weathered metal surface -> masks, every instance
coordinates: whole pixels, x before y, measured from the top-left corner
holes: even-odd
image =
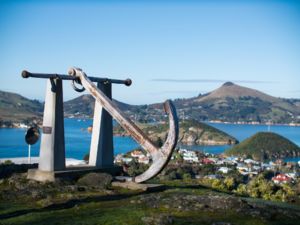
[[[40,136],[40,132],[38,128],[39,127],[33,126],[35,127],[30,127],[27,131],[25,136],[25,140],[27,144],[32,145],[34,145],[38,140]]]
[[[164,107],[166,112],[169,116],[169,130],[167,139],[163,146],[159,150],[142,130],[138,127],[129,119],[125,115],[102,91],[97,88],[95,84],[91,81],[83,71],[77,68],[71,68],[68,73],[74,77],[75,77],[80,79],[81,83],[86,90],[89,91],[92,95],[103,107],[132,137],[151,155],[153,162],[149,169],[143,173],[131,179],[138,183],[151,179],[155,176],[165,167],[168,162],[177,143],[178,135],[178,121],[175,108],[171,101],[169,100],[164,103]]]
[[[27,78],[31,77],[36,78],[42,78],[46,79],[50,78],[51,79],[70,80],[78,80],[76,79],[78,78],[63,74],[56,74],[38,73],[32,73],[25,70],[23,70],[21,74],[23,78]],[[95,77],[89,77],[89,79],[93,82],[111,83],[120,84],[125,84],[126,86],[130,86],[132,83],[131,79],[122,80],[105,78]]]

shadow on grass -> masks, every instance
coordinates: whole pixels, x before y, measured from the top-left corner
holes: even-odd
[[[110,201],[121,200],[133,197],[152,193],[156,192],[162,192],[166,190],[179,189],[196,189],[201,188],[205,189],[210,190],[209,188],[201,185],[191,185],[185,184],[187,185],[176,185],[176,186],[165,184],[162,188],[145,191],[134,193],[119,194],[113,195],[98,196],[88,197],[81,199],[72,199],[62,203],[55,203],[48,206],[42,208],[17,210],[17,211],[10,212],[8,213],[0,214],[0,220],[3,219],[7,219],[24,215],[31,213],[37,213],[46,212],[52,210],[52,211],[72,208],[77,205],[88,203],[106,201]]]
[[[17,211],[1,214],[0,215],[0,220],[5,219],[21,216],[31,213],[37,213],[46,212],[50,210],[52,211],[72,208],[77,205],[88,203],[106,201],[110,201],[121,200],[141,195],[143,195],[155,192],[160,192],[165,190],[165,188],[158,190],[145,191],[136,193],[120,194],[112,195],[98,196],[88,197],[81,199],[72,199],[62,203],[55,203],[48,206],[42,208],[32,209],[17,210]]]

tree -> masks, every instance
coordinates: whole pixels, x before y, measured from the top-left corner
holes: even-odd
[[[226,190],[226,189],[225,185],[221,182],[222,181],[218,179],[214,179],[212,183],[212,188],[219,190]]]
[[[226,177],[224,181],[224,183],[225,187],[229,190],[233,190],[236,185],[234,178],[230,177]]]
[[[239,184],[235,192],[240,195],[244,196],[248,196],[247,187],[245,184]]]

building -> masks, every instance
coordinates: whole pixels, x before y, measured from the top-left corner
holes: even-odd
[[[233,169],[226,167],[221,167],[217,170],[219,171],[226,174]]]
[[[249,164],[259,164],[259,162],[251,159],[246,159],[245,158],[244,163]]]
[[[145,157],[145,156],[141,150],[135,150],[131,152],[131,156],[135,158]]]
[[[276,184],[287,183],[291,182],[291,178],[288,176],[284,174],[278,174],[278,175],[272,178],[272,181]]]
[[[202,161],[202,163],[207,165],[208,164],[213,164],[216,162],[208,158],[203,158]]]
[[[139,157],[138,160],[139,163],[148,164],[149,164],[150,160],[149,157],[145,156],[143,157]]]
[[[199,162],[199,159],[195,151],[191,151],[184,149],[180,149],[178,152],[183,156],[183,160],[185,161],[192,162]]]

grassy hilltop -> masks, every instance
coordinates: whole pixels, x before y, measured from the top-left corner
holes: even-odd
[[[26,123],[31,121],[37,119],[41,118],[43,111],[43,104],[36,100],[31,100],[24,97],[18,94],[8,92],[0,91],[0,127],[3,123],[3,125],[7,124],[8,126],[13,122],[24,122]]]
[[[225,153],[228,155],[237,155],[247,157],[251,157],[258,160],[265,159],[272,159],[288,157],[293,157],[300,156],[300,148],[295,144],[286,138],[282,136],[275,133],[269,132],[259,132],[237,145],[229,149]]]

